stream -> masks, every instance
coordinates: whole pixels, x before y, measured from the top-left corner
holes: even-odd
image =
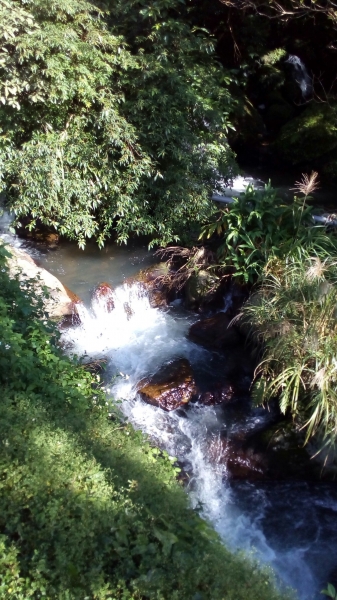
[[[197,403],[169,413],[143,402],[136,393],[135,386],[144,377],[154,373],[163,363],[175,358],[187,358],[192,366],[198,388],[204,389],[233,360],[233,356],[224,356],[210,352],[188,340],[186,335],[190,326],[199,317],[184,310],[177,301],[166,310],[151,307],[147,296],[137,283],[128,286],[121,282],[122,277],[133,276],[139,269],[154,261],[144,248],[106,248],[98,263],[98,251],[92,246],[82,253],[69,244],[46,254],[40,262],[84,298],[85,304],[81,309],[82,326],[65,331],[63,339],[73,352],[93,358],[105,357],[108,361],[106,376],[108,392],[116,399],[122,400],[122,411],[133,425],[149,435],[155,443],[181,462],[187,475],[187,489],[194,507],[200,506],[204,516],[211,521],[226,543],[233,548],[242,548],[255,554],[259,560],[272,566],[282,582],[297,589],[301,600],[315,600],[323,597],[319,593],[337,565],[337,488],[335,484],[300,482],[258,482],[238,481],[231,483],[227,476],[221,439],[234,433],[260,429],[271,418],[270,413],[261,409],[230,410],[220,406],[205,406]],[[99,302],[89,302],[90,289],[101,281],[107,281],[114,286],[114,310],[109,314]]]
[[[236,362],[245,361],[244,352],[223,354],[209,351],[187,339],[188,329],[199,317],[183,308],[179,301],[175,301],[166,309],[152,308],[147,295],[137,282],[126,286],[125,279],[135,276],[140,270],[154,263],[154,256],[142,245],[118,247],[109,244],[101,251],[89,243],[83,252],[70,243],[63,242],[51,250],[14,238],[7,233],[7,239],[22,246],[32,254],[40,266],[45,267],[82,298],[84,304],[80,308],[81,325],[65,330],[62,335],[64,344],[78,355],[107,359],[106,382],[107,393],[119,400],[125,417],[137,428],[148,434],[153,442],[177,458],[184,467],[186,486],[192,506],[200,508],[202,516],[210,520],[227,545],[234,549],[243,549],[274,569],[281,585],[296,588],[300,600],[317,600],[324,597],[319,593],[329,580],[337,581],[337,485],[333,483],[298,481],[231,481],[228,476],[222,440],[234,434],[261,429],[272,417],[267,410],[250,408],[248,397],[234,409],[223,405],[207,406],[197,402],[169,413],[143,402],[136,393],[135,386],[144,377],[154,373],[163,363],[176,358],[189,359],[199,389],[205,389]],[[110,312],[98,301],[90,301],[93,288],[103,280],[114,287],[114,309]],[[1,228],[7,229],[4,216]]]

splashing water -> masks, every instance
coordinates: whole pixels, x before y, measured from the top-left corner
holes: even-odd
[[[296,82],[300,88],[302,95],[303,100],[306,101],[312,96],[313,90],[312,78],[310,76],[305,65],[299,57],[295,55],[289,55],[289,56],[286,62],[292,65],[294,73],[294,78]]]
[[[186,335],[193,318],[174,309],[164,311],[151,307],[147,293],[140,284],[124,285],[113,292],[114,309],[109,313],[102,298],[93,300],[90,310],[79,305],[81,326],[64,331],[63,340],[74,353],[95,359],[105,357],[108,361],[107,373],[111,378],[117,373],[123,374],[112,383],[112,394],[115,399],[121,399],[123,413],[135,426],[152,437],[155,443],[183,462],[189,480],[187,487],[193,507],[201,507],[203,516],[211,522],[229,547],[254,551],[257,558],[272,566],[283,582],[297,589],[302,600],[318,598],[317,591],[327,575],[327,562],[318,574],[314,574],[312,564],[316,561],[307,556],[313,542],[318,541],[321,522],[317,523],[313,539],[297,534],[298,515],[293,512],[300,497],[303,501],[297,509],[300,514],[313,507],[312,496],[308,490],[284,484],[272,489],[245,482],[234,488],[229,485],[223,436],[239,424],[227,422],[221,406],[202,406],[197,403],[169,413],[143,402],[136,393],[136,385],[144,377],[154,373],[163,363],[179,357],[188,359],[196,375],[211,359],[211,353],[188,340]],[[266,536],[266,518],[272,530],[274,505],[284,496],[286,517],[294,517],[287,526],[296,530],[290,541],[281,542],[284,531],[282,508],[278,507],[278,532]],[[248,415],[241,427],[250,428],[265,418],[261,412]],[[337,510],[337,503],[328,493],[324,501]],[[322,499],[318,493],[316,501],[322,506]],[[314,519],[317,512],[308,517]],[[322,543],[319,547],[322,555]]]

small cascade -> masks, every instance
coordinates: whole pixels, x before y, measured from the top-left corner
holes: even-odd
[[[302,99],[305,101],[309,100],[312,96],[313,92],[313,85],[312,80],[304,63],[298,56],[290,54],[286,62],[292,65],[293,70],[294,78],[300,89],[302,94]]]
[[[141,378],[154,372],[165,362],[177,357],[190,358],[191,354],[202,354],[206,352],[187,341],[185,336],[190,324],[188,320],[176,320],[170,314],[151,307],[148,295],[141,284],[135,283],[131,285],[125,284],[115,289],[112,296],[115,309],[109,312],[104,297],[94,298],[89,309],[82,305],[78,307],[81,325],[75,329],[70,329],[64,333],[63,338],[76,354],[86,354],[92,357],[107,357],[110,362],[109,374],[121,372],[129,375],[130,384],[136,385]]]
[[[211,362],[211,353],[186,338],[188,330],[195,317],[182,313],[180,307],[172,307],[165,311],[151,307],[148,296],[142,285],[135,283],[131,285],[124,284],[112,291],[113,309],[109,311],[104,303],[104,296],[94,298],[90,307],[77,306],[81,321],[80,326],[68,329],[62,335],[65,346],[78,355],[87,355],[89,359],[106,358],[108,363],[106,375],[113,380],[107,386],[114,398],[122,401],[121,407],[125,415],[133,425],[149,435],[158,446],[165,449],[183,464],[188,482],[187,487],[192,506],[200,508],[204,517],[211,521],[229,547],[241,548],[253,553],[261,561],[272,566],[282,582],[298,589],[300,600],[315,600],[319,598],[318,591],[325,582],[331,560],[331,548],[326,553],[323,545],[318,545],[322,564],[318,570],[315,557],[316,547],[309,535],[315,535],[318,541],[328,535],[327,529],[321,531],[321,523],[318,518],[314,533],[307,527],[303,528],[300,520],[308,509],[311,528],[321,506],[316,507],[308,490],[292,491],[292,485],[276,483],[271,487],[261,482],[240,481],[231,485],[228,470],[228,441],[240,431],[247,432],[262,426],[270,417],[264,410],[248,410],[246,415],[236,419],[230,418],[222,406],[204,406],[197,402],[185,408],[168,412],[142,401],[135,389],[139,381],[155,372],[167,361],[178,358],[185,358],[190,362],[195,376]],[[337,512],[337,503],[327,491],[327,500]],[[285,510],[280,505],[275,518],[274,507],[279,501],[284,498]],[[282,543],[288,524],[290,529],[288,538]]]
[[[0,236],[6,243],[10,243],[18,247],[20,243],[17,238],[13,233],[11,229],[14,218],[14,214],[5,209],[0,205]]]
[[[40,252],[32,242],[28,240],[21,238],[17,235],[15,233],[12,227],[13,222],[15,217],[14,213],[9,211],[3,207],[0,202],[0,238],[4,243],[9,244],[14,248],[23,249],[27,251],[34,259],[40,259]]]

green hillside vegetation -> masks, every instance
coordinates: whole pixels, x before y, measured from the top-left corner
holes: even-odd
[[[0,263],[0,377],[1,392],[0,415],[0,595],[2,599],[23,600],[31,598],[65,599],[143,599],[276,600],[286,597],[275,591],[268,574],[258,570],[247,557],[232,554],[224,547],[211,527],[189,508],[186,493],[176,480],[177,468],[167,454],[154,448],[143,436],[121,421],[115,408],[107,402],[96,376],[84,370],[80,364],[64,356],[58,347],[56,330],[43,314],[40,301],[34,294],[34,284],[30,280],[21,286],[16,279],[9,279],[5,263],[5,249],[1,246]]]

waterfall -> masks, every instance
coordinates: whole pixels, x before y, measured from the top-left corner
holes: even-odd
[[[81,325],[69,329],[62,334],[63,341],[71,352],[93,359],[104,357],[108,360],[105,385],[108,394],[121,402],[121,408],[125,416],[134,426],[150,436],[155,443],[184,464],[187,480],[187,489],[193,507],[201,507],[202,515],[210,521],[228,546],[234,549],[245,549],[264,563],[273,567],[282,582],[297,589],[301,600],[319,599],[318,591],[325,582],[334,553],[327,543],[327,532],[321,529],[321,521],[315,521],[322,499],[319,492],[316,499],[305,487],[295,483],[279,482],[272,486],[244,481],[233,487],[229,482],[226,461],[226,440],[234,430],[252,431],[261,425],[268,416],[262,409],[249,411],[235,421],[228,418],[222,406],[203,406],[197,402],[184,409],[168,412],[143,402],[136,391],[137,383],[144,377],[153,373],[166,361],[179,357],[188,359],[196,375],[211,364],[213,354],[188,340],[187,335],[190,324],[197,319],[175,306],[165,310],[151,307],[148,296],[142,285],[135,283],[118,287],[113,292],[114,309],[109,312],[102,298],[93,300],[90,308],[79,306]],[[306,535],[311,526],[315,523],[316,538],[313,543]],[[337,509],[335,500],[328,491],[326,500],[333,511]],[[315,574],[319,560],[322,564]],[[308,553],[313,548],[314,557]],[[317,545],[321,536],[323,542]],[[307,511],[309,520],[305,521]]]
[[[286,62],[292,65],[293,71],[294,79],[300,88],[302,95],[303,100],[305,101],[309,100],[312,96],[313,92],[313,88],[312,79],[309,74],[307,69],[303,62],[298,56],[290,54]]]

